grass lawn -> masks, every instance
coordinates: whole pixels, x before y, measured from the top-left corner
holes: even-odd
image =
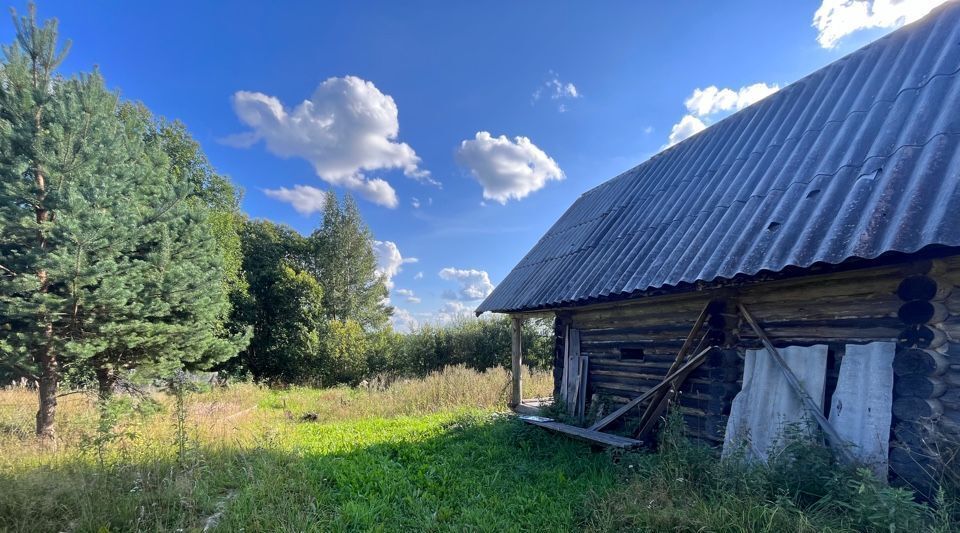
[[[482,374],[454,368],[440,376],[402,383],[386,390],[345,389],[271,391],[250,386],[190,395],[187,410],[190,435],[181,460],[177,458],[170,399],[162,399],[162,409],[148,413],[127,412],[107,443],[96,444],[97,413],[90,399],[80,396],[63,399],[61,441],[57,450],[39,449],[28,434],[33,399],[28,390],[0,392],[0,432],[5,452],[0,460],[0,529],[19,531],[188,530],[306,531],[571,530],[581,520],[586,498],[613,485],[616,469],[606,454],[591,452],[587,445],[555,437],[502,414],[501,381],[507,383],[502,372]],[[549,388],[549,377],[544,375],[527,380],[531,388]]]
[[[79,394],[62,398],[56,447],[41,447],[30,434],[35,400],[30,390],[0,390],[0,531],[710,531],[957,531],[956,505],[938,510],[912,502],[910,495],[836,469],[816,450],[806,450],[801,469],[792,463],[749,469],[718,462],[715,452],[695,445],[669,431],[659,453],[610,454],[524,424],[503,413],[508,377],[505,371],[474,372],[463,368],[452,368],[420,380],[408,380],[384,387],[270,390],[247,384],[189,395],[182,410],[165,394],[136,408],[129,398],[119,397],[107,412],[115,422],[107,431],[97,431],[99,416],[93,399]],[[548,374],[534,374],[525,381],[531,394],[548,395],[551,386]],[[185,432],[175,431],[178,412],[186,419]]]
[[[615,479],[612,464],[604,454],[590,453],[583,445],[556,438],[503,417],[475,411],[462,413],[301,426],[291,436],[294,443],[282,457],[275,457],[239,490],[222,525],[228,528],[308,530],[474,530],[497,531],[524,530],[569,530],[576,524],[578,511],[585,504],[585,486],[604,491]]]

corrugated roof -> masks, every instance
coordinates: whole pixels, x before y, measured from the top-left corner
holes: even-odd
[[[838,264],[852,258],[875,258],[887,252],[911,253],[932,245],[960,246],[960,2],[950,2],[922,20],[897,31],[833,63],[583,194],[564,214],[478,308],[477,313],[543,309],[635,294],[648,290],[817,264]]]

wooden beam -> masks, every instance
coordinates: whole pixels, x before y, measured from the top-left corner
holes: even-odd
[[[845,461],[851,464],[854,460],[848,448],[850,444],[843,440],[832,427],[820,408],[816,404],[804,388],[800,382],[759,324],[742,303],[738,303],[738,308],[742,316],[754,331],[783,373],[789,385],[799,397],[807,410],[814,418],[823,430],[831,444]]]
[[[510,402],[510,407],[515,407],[521,404],[522,398],[522,331],[523,319],[515,315],[512,319],[512,383],[512,388]]]
[[[611,447],[628,449],[640,446],[642,443],[636,440],[616,435],[604,433],[561,423],[548,418],[536,417],[520,416],[519,419],[526,423],[534,425],[557,432],[562,433],[575,438],[595,444],[599,444]]]
[[[712,302],[708,301],[704,306],[670,367],[668,374],[674,372],[682,363],[709,315],[709,310]],[[653,397],[640,419],[640,433],[644,434],[652,428],[651,420],[655,420],[665,408],[667,403],[667,395],[670,389],[664,389]]]
[[[681,375],[674,380],[670,388],[664,390],[661,394],[661,398],[659,404],[651,411],[649,407],[653,407],[654,403],[651,403],[638,425],[639,429],[635,435],[637,439],[643,441],[653,430],[656,423],[666,410],[669,404],[669,393],[680,388],[687,375]],[[705,335],[697,347],[697,351],[701,350],[708,340]]]
[[[589,428],[592,431],[599,431],[639,404],[670,385],[673,380],[681,376],[685,377],[689,373],[705,361],[706,357],[713,348],[711,347],[702,351],[696,355],[674,372],[668,375],[659,383],[638,397],[631,400],[623,406],[605,417]]]

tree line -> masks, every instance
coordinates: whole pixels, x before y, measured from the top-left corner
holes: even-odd
[[[479,369],[509,363],[509,322],[505,320],[464,320],[448,327],[426,326],[406,336],[391,330],[387,288],[377,269],[371,234],[352,199],[329,193],[319,227],[306,237],[283,225],[248,218],[240,209],[241,194],[228,178],[218,173],[182,123],[156,117],[142,104],[121,99],[97,71],[66,76],[58,71],[71,45],[58,40],[56,19],[39,23],[33,4],[24,17],[13,16],[16,40],[4,48],[0,71],[0,382],[20,377],[35,383],[38,393],[37,434],[53,437],[58,395],[63,386],[96,388],[105,400],[121,380],[161,379],[181,370],[212,369],[265,382],[321,385],[355,383],[374,374],[401,375],[422,374],[449,364],[468,364]],[[531,323],[523,333],[532,363],[548,364],[551,348],[543,335],[549,324]]]

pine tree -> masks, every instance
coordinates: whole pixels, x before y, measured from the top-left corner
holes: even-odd
[[[156,123],[144,107],[121,103],[97,73],[66,79],[54,74],[65,52],[58,52],[55,20],[38,27],[32,4],[28,16],[16,20],[17,42],[5,48],[0,85],[0,297],[0,361],[39,380],[38,436],[53,437],[57,389],[63,367],[94,369],[105,395],[118,371],[135,368],[160,373],[187,366],[203,366],[231,357],[246,340],[243,336],[226,336],[220,327],[230,309],[223,280],[223,259],[211,230],[207,209],[189,200],[192,190],[187,180],[173,172],[162,145],[151,136]]]
[[[369,330],[384,327],[393,310],[386,304],[388,292],[383,279],[377,272],[377,260],[373,248],[373,239],[369,229],[364,223],[354,200],[347,194],[342,206],[332,191],[327,194],[322,224],[308,239],[310,268],[324,289],[324,309],[329,319],[343,321],[352,320]]]

